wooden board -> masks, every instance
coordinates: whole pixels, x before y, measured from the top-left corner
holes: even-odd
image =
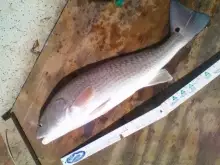
[[[60,157],[74,148],[91,136],[99,132],[106,127],[129,111],[140,102],[147,99],[153,95],[153,88],[148,88],[140,91],[109,113],[98,119],[89,125],[92,131],[84,133],[84,129],[82,128],[72,132],[67,135],[48,145],[41,145],[40,141],[36,139],[36,127],[41,107],[55,85],[65,76],[77,69],[87,64],[114,56],[118,54],[132,51],[156,43],[162,39],[168,33],[169,0],[144,0],[140,1],[132,0],[127,0],[123,8],[116,8],[113,3],[107,2],[80,0],[70,0],[65,8],[35,65],[19,95],[13,108],[15,114],[26,135],[37,155],[40,161],[44,165],[55,165],[60,164]],[[158,134],[165,129],[160,125],[157,129],[149,127],[143,131],[143,134],[150,134],[145,138],[152,138],[152,133]],[[212,13],[215,7],[212,5],[217,2],[213,1],[207,4],[205,0],[198,10]],[[113,149],[110,154],[106,154],[106,160],[110,161],[111,165],[120,163],[114,161],[116,154],[123,154],[124,149],[119,151],[123,152],[116,152]],[[145,148],[156,150],[153,148],[142,144],[144,136],[141,132],[137,136],[140,141],[138,150]],[[190,7],[195,6],[198,2],[195,3],[190,0],[184,2]],[[178,60],[173,60],[170,71],[176,66]],[[90,164],[97,164],[97,162],[104,164],[102,160],[96,157],[95,162]],[[172,138],[165,135],[166,132],[163,132],[165,138]],[[134,154],[130,147],[130,154]],[[177,147],[173,151],[181,149]],[[120,144],[119,148],[124,148]],[[161,160],[158,156],[158,161]],[[148,145],[155,145],[152,143]],[[130,156],[126,154],[125,157]]]

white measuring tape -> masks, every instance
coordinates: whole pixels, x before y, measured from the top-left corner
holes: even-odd
[[[122,137],[126,137],[131,134],[157,121],[166,116],[180,105],[204,87],[213,80],[220,75],[220,60],[214,63],[214,64],[199,75],[166,100],[162,104],[148,112],[126,124],[105,135],[75,151],[61,158],[63,165],[71,165],[75,164],[84,159],[109,146],[121,140]]]

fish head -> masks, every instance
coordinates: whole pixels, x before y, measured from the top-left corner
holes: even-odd
[[[68,105],[64,99],[62,98],[54,100],[52,99],[51,101],[45,108],[43,113],[39,120],[39,122],[37,130],[37,139],[43,139],[42,143],[44,143],[45,140],[44,139],[48,137],[54,136],[57,134],[61,134],[61,132],[65,129],[64,126],[64,120],[65,122],[67,121],[68,111]]]
[[[93,97],[94,91],[92,88],[88,87],[79,94],[72,102],[66,99],[57,97],[59,96],[58,95],[48,103],[46,107],[44,108],[44,112],[39,121],[39,126],[37,130],[37,139],[39,139],[43,138],[42,142],[43,144],[47,144],[52,141],[81,126],[85,123],[89,117],[89,111],[86,111],[91,108],[88,108],[88,103]],[[55,99],[55,98],[59,98],[59,99]]]

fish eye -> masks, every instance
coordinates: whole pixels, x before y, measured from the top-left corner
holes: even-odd
[[[41,127],[42,127],[42,123],[39,123],[38,126]]]
[[[175,29],[175,33],[176,31],[177,33],[180,32],[180,28],[178,27],[176,27]]]

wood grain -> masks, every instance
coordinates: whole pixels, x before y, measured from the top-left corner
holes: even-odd
[[[123,53],[128,52],[154,44],[164,38],[168,31],[169,9],[169,0],[127,0],[125,4],[122,8],[118,8],[111,2],[107,2],[80,0],[70,0],[65,8],[36,63],[19,95],[13,108],[15,114],[38,157],[40,161],[43,165],[55,165],[60,164],[60,157],[67,153],[93,135],[97,133],[128,112],[135,106],[153,95],[153,88],[147,88],[136,93],[112,111],[84,127],[76,130],[48,145],[44,146],[36,138],[36,127],[41,108],[49,94],[58,82],[65,76],[79,68],[94,62]],[[189,105],[185,111],[181,111],[180,114],[174,113],[161,122],[149,127],[130,137],[102,152],[97,156],[93,156],[80,164],[107,164],[111,165],[122,164],[160,164],[169,160],[170,164],[174,164],[178,159],[194,161],[194,153],[199,151],[199,147],[190,148],[190,146],[184,147],[186,143],[186,138],[190,143],[199,142],[194,139],[199,137],[199,131],[194,133],[189,140],[188,138],[190,133],[188,123],[194,124],[193,122],[189,122],[187,116],[191,113],[190,109],[192,105]],[[183,2],[188,6],[207,13],[211,14],[217,9],[214,9],[217,1],[213,0],[208,3],[197,1],[187,0]],[[179,56],[171,62],[169,69],[173,71],[179,60]],[[182,155],[182,150],[191,154]],[[88,132],[83,130],[93,130]],[[200,43],[197,39],[195,42]]]

